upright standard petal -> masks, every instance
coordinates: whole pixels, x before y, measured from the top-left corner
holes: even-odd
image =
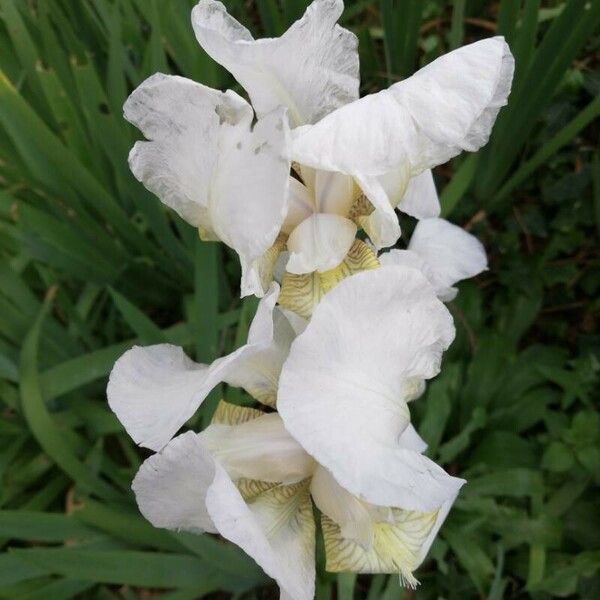
[[[261,355],[273,359],[283,353],[287,356],[287,349],[295,335],[290,325],[290,338],[283,349],[273,321],[273,313],[279,290],[277,284],[273,284],[269,292],[261,301],[249,335],[249,342],[234,352],[208,365],[197,364],[188,358],[181,348],[168,344],[161,344],[145,347],[136,346],[124,353],[116,362],[111,372],[107,389],[108,402],[110,406],[135,442],[142,446],[155,450],[161,449],[194,413],[212,389],[222,381],[233,382],[243,387],[260,392],[260,397],[273,396],[267,392],[274,384],[272,371],[263,371]]]
[[[145,81],[133,92],[124,105],[124,117],[139,128],[149,141],[136,142],[129,156],[130,167],[137,179],[182,217],[200,230],[201,235],[210,239],[219,239],[237,251],[240,256],[243,271],[242,294],[264,294],[258,272],[260,259],[274,243],[286,214],[286,198],[289,172],[287,120],[283,109],[267,114],[252,127],[253,111],[249,104],[233,92],[220,92],[180,77],[156,74]]]
[[[278,396],[278,409],[288,430],[317,461],[331,472],[340,485],[360,498],[376,505],[401,507],[409,510],[428,511],[439,507],[462,485],[462,481],[449,476],[437,465],[417,452],[401,447],[397,442],[409,423],[406,380],[431,378],[439,371],[442,354],[454,337],[452,318],[422,274],[415,269],[391,267],[357,274],[341,282],[322,299],[315,309],[308,327],[295,341],[282,371]]]
[[[315,125],[298,128],[293,133],[293,158],[303,165],[355,175],[380,176],[408,165],[411,177],[444,162],[464,150],[475,151],[487,142],[495,118],[501,107],[506,104],[512,78],[514,62],[508,46],[502,37],[494,37],[462,47],[437,59],[409,78],[379,93],[367,96],[332,113]]]
[[[358,98],[359,86],[359,66],[356,35],[335,24],[343,10],[343,0],[315,0],[307,9],[303,17],[295,23],[281,37],[254,40],[249,31],[228,14],[224,5],[214,0],[201,0],[192,12],[192,23],[199,43],[212,58],[229,70],[246,90],[258,115],[264,115],[279,106],[287,107],[292,126],[316,122],[337,108]]]
[[[354,242],[357,230],[356,225],[348,218],[334,214],[315,213],[298,225],[291,233],[288,239],[287,245],[290,255],[286,268],[288,272],[295,274],[311,273],[315,271],[324,272],[335,268],[344,260]]]
[[[418,219],[437,217],[440,213],[441,208],[432,172],[429,168],[426,171],[410,179],[403,195],[397,198],[397,203],[394,203],[396,199],[392,194],[388,193],[391,201],[401,211]]]
[[[376,208],[383,211],[381,191],[391,206],[398,202],[410,178],[448,160],[464,150],[475,151],[486,143],[499,110],[507,102],[515,62],[503,37],[494,37],[466,46],[439,58],[409,78],[385,90],[340,108],[314,125],[306,125],[293,131],[292,158],[300,163],[311,167],[340,172],[353,176]],[[384,236],[385,245],[391,245],[389,237]]]

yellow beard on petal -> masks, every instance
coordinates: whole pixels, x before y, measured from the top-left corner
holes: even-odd
[[[377,268],[380,266],[376,256],[369,246],[360,240],[355,240],[346,257],[337,267],[322,273],[315,272],[307,274],[298,275],[287,272],[283,276],[278,303],[283,307],[293,311],[307,319],[312,315],[312,311],[323,295],[329,291],[342,280],[358,272]]]
[[[355,542],[344,538],[338,525],[325,515],[322,515],[322,525],[326,554],[326,570],[330,572],[341,572],[348,571],[367,574],[384,573],[399,573],[402,583],[409,587],[414,587],[419,583],[411,573],[417,566],[417,557],[421,548],[436,522],[438,511],[423,513],[393,508],[391,522],[373,522],[373,543],[367,550]]]
[[[256,409],[237,405],[221,400],[220,401],[214,413],[210,424],[238,425],[259,417],[265,414],[263,411]]]

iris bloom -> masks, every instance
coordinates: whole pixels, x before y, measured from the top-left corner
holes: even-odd
[[[199,43],[212,58],[229,70],[249,95],[252,106],[233,91],[220,92],[182,78],[158,74],[143,82],[125,103],[125,117],[142,130],[148,141],[137,142],[130,155],[130,164],[135,176],[192,225],[198,227],[204,239],[220,239],[239,253],[242,269],[242,293],[262,296],[272,278],[273,268],[280,252],[289,251],[282,303],[308,316],[311,297],[326,292],[320,277],[340,276],[332,270],[352,271],[357,265],[377,263],[366,248],[354,246],[358,227],[363,229],[377,249],[393,245],[401,234],[395,208],[418,218],[438,217],[439,205],[430,169],[465,151],[475,151],[487,142],[493,123],[509,94],[514,62],[504,38],[495,37],[460,48],[432,62],[411,77],[383,91],[359,99],[359,65],[356,36],[336,23],[343,9],[343,0],[315,0],[297,22],[279,38],[253,39],[249,31],[229,15],[220,1],[201,0],[192,13],[192,23]]]
[[[321,300],[308,323],[274,305],[279,289],[275,282],[261,301],[246,345],[210,365],[199,365],[188,359],[180,348],[165,344],[128,350],[115,364],[108,386],[109,403],[135,441],[158,452],[145,461],[132,483],[141,512],[156,526],[177,530],[219,533],[245,550],[281,587],[282,597],[303,600],[313,598],[315,570],[315,528],[311,499],[321,512],[328,570],[367,573],[398,573],[405,584],[415,586],[414,570],[423,561],[464,480],[451,477],[422,453],[426,446],[410,424],[408,403],[414,396],[414,382],[434,377],[439,371],[442,354],[455,336],[451,316],[423,275],[412,267],[390,266],[347,277]],[[278,413],[221,403],[210,426],[198,434],[190,431],[172,438],[219,380],[246,389],[255,399]]]

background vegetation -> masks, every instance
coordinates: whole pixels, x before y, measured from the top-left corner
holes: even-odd
[[[0,0],[0,546],[0,599],[119,598],[276,598],[274,587],[241,551],[210,536],[191,536],[154,529],[138,514],[128,485],[143,457],[109,410],[105,398],[106,377],[114,360],[134,341],[145,344],[166,340],[183,346],[200,361],[208,361],[243,342],[256,302],[238,299],[239,266],[234,255],[222,246],[199,242],[196,233],[142,188],[129,173],[125,157],[137,134],[122,118],[122,103],[131,89],[155,71],[180,73],[217,88],[239,87],[198,48],[189,21],[192,0]],[[600,163],[597,152],[600,77],[597,70],[600,1],[349,0],[341,22],[359,35],[363,94],[388,86],[449,49],[497,33],[505,35],[516,57],[517,71],[509,105],[500,115],[490,144],[479,154],[464,156],[435,171],[446,216],[471,230],[486,244],[491,270],[462,288],[452,308],[460,332],[439,376],[412,412],[433,459],[470,480],[420,573],[421,586],[415,593],[400,590],[396,578],[319,575],[318,598],[389,600],[400,598],[600,598],[600,416],[598,411],[600,268],[597,240],[600,229]],[[258,34],[278,35],[302,13],[306,0],[230,0],[226,5]],[[209,417],[220,390],[202,407],[193,426]]]

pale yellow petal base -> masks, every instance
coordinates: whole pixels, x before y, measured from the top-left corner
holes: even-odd
[[[234,425],[238,425],[259,417],[265,414],[263,411],[256,409],[237,405],[221,400],[217,406],[211,421],[212,424]]]
[[[368,549],[343,537],[339,526],[325,515],[322,515],[322,528],[324,537],[326,554],[326,570],[330,572],[343,572],[347,571],[366,574],[387,573],[399,573],[403,585],[413,588],[419,584],[412,572],[417,568],[417,557],[421,548],[436,522],[438,511],[423,513],[392,508],[391,522],[373,522],[373,545]]]
[[[380,266],[375,254],[367,244],[360,240],[355,240],[346,257],[337,267],[322,273],[315,272],[308,274],[297,275],[286,272],[282,280],[281,291],[277,302],[283,307],[293,311],[302,317],[308,319],[312,314],[314,308],[324,294],[329,291],[345,278],[361,271],[375,269]]]

